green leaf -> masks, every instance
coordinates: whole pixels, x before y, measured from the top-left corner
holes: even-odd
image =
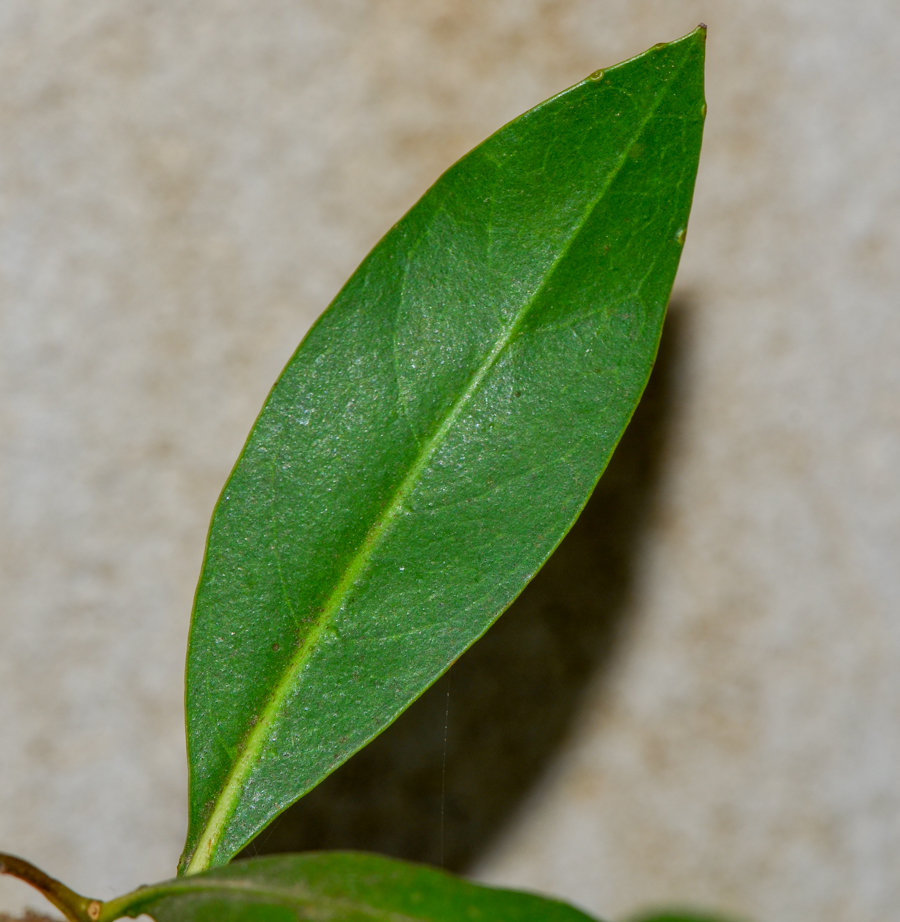
[[[225,863],[267,823],[389,724],[504,612],[558,544],[588,499],[638,401],[651,369],[686,230],[702,134],[704,29],[595,75],[512,121],[451,168],[373,250],[306,337],[274,387],[216,507],[195,604],[187,664],[187,710],[190,782],[189,832],[181,867],[190,873]]]
[[[236,862],[230,866],[142,889],[103,905],[98,922],[111,922],[126,915],[134,917],[146,912],[159,922],[296,922],[300,920],[327,920],[331,922],[530,922],[592,922],[591,917],[563,903],[528,894],[475,885],[441,871],[373,855],[333,852],[275,856]]]

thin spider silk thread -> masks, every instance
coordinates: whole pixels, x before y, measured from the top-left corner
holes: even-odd
[[[447,671],[447,682],[444,735],[443,746],[441,792],[440,825],[439,845],[440,867],[444,868],[445,842],[445,801],[447,748],[448,738],[450,699],[451,677],[451,670]]]

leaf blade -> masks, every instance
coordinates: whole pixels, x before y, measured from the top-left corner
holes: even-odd
[[[582,508],[631,415],[650,372],[687,222],[702,126],[702,35],[697,32],[587,80],[515,120],[450,169],[370,254],[301,344],[266,403],[215,511],[195,606],[188,657],[187,701],[191,788],[190,827],[182,866],[194,871],[225,862],[270,820],[388,724],[494,621],[551,553]]]
[[[111,922],[126,915],[134,917],[146,912],[159,922],[298,922],[311,919],[327,919],[331,922],[466,922],[502,919],[506,922],[595,922],[591,917],[561,902],[530,894],[477,885],[435,869],[368,854],[331,852],[278,856],[240,861],[226,867],[141,889],[104,905],[98,922]]]

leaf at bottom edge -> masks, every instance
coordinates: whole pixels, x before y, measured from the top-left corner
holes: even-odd
[[[273,856],[240,861],[218,869],[140,889],[104,905],[98,922],[111,922],[124,916],[150,915],[158,922],[359,922],[594,922],[598,920],[564,903],[531,894],[477,885],[433,868],[364,853],[331,852]]]

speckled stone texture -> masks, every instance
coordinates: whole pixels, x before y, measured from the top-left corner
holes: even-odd
[[[692,223],[661,363],[649,401],[580,529],[534,588],[484,641],[484,652],[460,663],[359,766],[338,773],[258,847],[372,847],[468,869],[484,880],[554,892],[613,920],[652,905],[692,903],[761,922],[884,922],[900,907],[900,258],[900,6],[889,0],[257,0],[7,1],[0,6],[0,619],[0,849],[21,854],[98,899],[173,873],[186,823],[181,673],[191,600],[212,505],[266,392],[308,326],[374,242],[446,166],[505,121],[585,74],[709,23],[708,123]],[[0,911],[38,903],[20,885],[1,882]],[[448,765],[441,799],[445,727]]]

